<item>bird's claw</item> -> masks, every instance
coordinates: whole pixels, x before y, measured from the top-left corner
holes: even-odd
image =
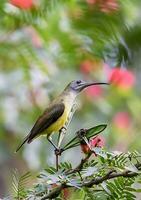
[[[56,148],[54,151],[56,156],[61,156],[61,155],[63,151],[64,150],[60,148]]]

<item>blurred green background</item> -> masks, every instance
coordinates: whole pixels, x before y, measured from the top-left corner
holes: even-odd
[[[136,149],[140,152],[141,140],[141,103],[140,99],[141,93],[140,89],[141,49],[141,25],[140,21],[141,17],[141,0],[135,0],[45,0],[1,0],[0,5],[0,197],[3,197],[10,193],[12,172],[16,167],[20,174],[29,170],[33,172],[44,169],[47,164],[54,165],[55,160],[52,148],[47,142],[45,138],[40,138],[36,140],[29,145],[25,145],[16,155],[14,152],[17,146],[29,132],[37,118],[42,112],[53,98],[59,94],[69,82],[75,79],[80,79],[111,82],[111,86],[99,86],[91,87],[81,94],[78,99],[78,108],[69,127],[65,140],[71,137],[79,128],[89,128],[96,125],[106,123],[109,125],[102,135],[105,139],[105,146],[108,150],[125,151]],[[82,155],[80,148],[77,148],[65,153],[62,159],[71,161],[75,166],[78,162]],[[73,158],[77,151],[77,159]],[[52,138],[56,139],[56,135]]]

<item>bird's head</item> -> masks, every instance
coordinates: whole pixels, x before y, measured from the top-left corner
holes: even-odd
[[[109,83],[103,82],[86,82],[83,80],[75,80],[71,82],[68,86],[68,88],[76,92],[77,93],[81,92],[82,90],[90,86],[95,85],[99,85],[104,84],[109,85]]]

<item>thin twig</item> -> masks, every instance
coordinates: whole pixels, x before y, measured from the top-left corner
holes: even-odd
[[[56,170],[58,171],[59,159],[59,155],[57,153],[56,155]]]
[[[84,159],[82,159],[79,165],[73,169],[66,172],[65,174],[68,175],[73,173],[80,172],[83,167],[83,166],[88,160],[92,154],[91,152],[88,154],[87,155]]]
[[[56,160],[56,168],[57,172],[59,168],[59,155],[60,157],[62,152],[61,149],[57,149],[57,148],[53,151],[55,152]]]

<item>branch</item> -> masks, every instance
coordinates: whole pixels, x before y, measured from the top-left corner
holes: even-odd
[[[100,184],[105,181],[108,180],[119,177],[126,177],[124,178],[134,177],[138,175],[138,173],[136,172],[131,172],[130,170],[126,170],[122,172],[119,172],[119,173],[114,170],[110,170],[112,171],[109,171],[106,175],[102,177],[98,177],[91,180],[87,182],[84,182],[78,186],[83,187],[93,187],[91,186]],[[40,199],[42,200],[51,199],[57,197],[65,187],[66,188],[72,187],[74,186],[70,186],[66,184],[61,184],[61,185],[55,188],[48,194],[42,198]],[[141,168],[141,163],[139,163],[135,165],[138,170],[140,170]],[[76,171],[79,167],[78,168],[76,167],[75,169],[71,171],[72,173],[72,171],[76,172]],[[83,162],[82,160],[81,162]],[[79,172],[78,170],[77,172]]]
[[[66,172],[65,174],[68,175],[78,172],[80,172],[83,167],[83,166],[88,160],[92,154],[92,152],[91,152],[88,154],[87,155],[84,159],[82,159],[79,165],[75,168]]]

